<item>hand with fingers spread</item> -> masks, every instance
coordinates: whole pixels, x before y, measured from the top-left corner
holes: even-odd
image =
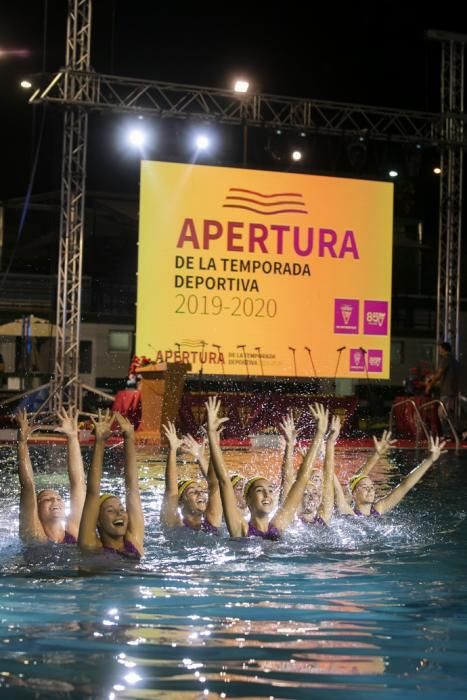
[[[444,449],[446,444],[446,440],[441,442],[439,436],[434,439],[430,435],[430,439],[428,449],[431,455],[433,462],[437,461],[441,455],[446,454],[448,451]]]
[[[316,402],[312,405],[309,405],[309,409],[312,415],[317,422],[317,432],[325,434],[328,426],[329,415],[329,411],[321,404]]]
[[[391,438],[391,431],[385,430],[380,440],[377,439],[376,436],[373,436],[375,450],[379,456],[383,456],[387,454],[388,451],[394,447],[396,440]]]
[[[299,431],[296,429],[292,412],[290,411],[282,420],[279,424],[279,428],[284,436],[287,443],[290,444],[295,444]]]
[[[182,437],[181,446],[185,452],[190,453],[195,460],[200,462],[204,460],[205,449],[206,445],[206,438],[203,438],[201,443],[196,440],[191,434],[187,434]]]
[[[34,427],[29,423],[26,409],[22,409],[15,414],[15,419],[19,427],[19,437],[18,435],[20,441],[26,441],[34,431]]]
[[[162,426],[165,435],[169,443],[171,449],[172,449],[175,453],[182,444],[182,439],[178,438],[175,426],[173,422],[167,420],[167,423]]]
[[[129,421],[127,417],[125,417],[118,412],[114,412],[114,418],[118,423],[120,427],[122,433],[124,437],[130,437],[134,435],[134,425]]]
[[[58,419],[60,420],[60,425],[55,428],[55,431],[63,433],[68,437],[74,437],[78,435],[78,411],[70,407],[67,411],[64,407],[56,414]]]
[[[341,423],[339,415],[333,415],[330,424],[329,429],[328,442],[336,442],[339,436],[341,428]]]
[[[98,419],[96,420],[91,416],[95,431],[95,437],[96,441],[101,441],[105,442],[111,434],[111,427],[114,420],[114,414],[107,408],[104,412],[99,408],[98,415]]]
[[[208,426],[208,430],[211,434],[215,433],[219,436],[222,429],[222,425],[229,420],[227,417],[219,418],[219,413],[221,405],[220,400],[216,397],[209,397],[208,401],[205,404],[207,411]]]

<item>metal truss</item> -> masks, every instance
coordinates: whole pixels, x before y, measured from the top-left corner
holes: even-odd
[[[446,35],[441,34],[438,38],[442,41],[441,72],[441,108],[443,120],[443,135],[447,145],[441,148],[441,165],[438,264],[437,323],[437,340],[451,340],[458,358],[460,349],[460,305],[462,212],[463,160],[463,144],[465,136],[463,111],[464,107],[464,55],[465,37],[456,36],[452,39],[446,41]]]
[[[54,103],[65,107],[64,122],[60,238],[60,254],[57,297],[57,329],[55,375],[50,405],[56,410],[62,406],[80,406],[79,357],[82,257],[88,116],[90,110],[121,112],[154,115],[159,117],[209,121],[235,125],[278,128],[333,135],[353,135],[375,140],[434,146],[441,149],[442,170],[440,195],[438,297],[438,337],[451,338],[459,351],[460,268],[463,148],[467,146],[464,127],[463,100],[463,48],[466,37],[432,34],[431,38],[442,41],[442,109],[440,114],[268,95],[240,95],[232,91],[99,74],[91,70],[90,49],[92,0],[68,0],[66,67],[57,73],[45,88],[36,91],[29,101]]]
[[[240,95],[229,90],[151,81],[65,69],[57,73],[45,90],[39,91],[32,96],[31,102],[44,101],[67,106],[78,106],[92,110],[126,112],[152,115],[162,118],[195,119],[237,125],[246,123],[251,126],[278,128],[285,130],[300,130],[323,134],[364,136],[369,139],[430,145],[458,143],[458,134],[444,131],[440,114],[421,112],[271,95]],[[72,77],[78,87],[73,96],[66,93],[66,82]]]
[[[82,71],[88,71],[90,67],[91,6],[90,0],[69,0],[69,11],[67,25],[66,65],[73,69],[64,76],[63,91],[68,101],[64,114],[60,228],[59,261],[57,288],[55,371],[49,399],[49,408],[56,412],[62,407],[81,407],[79,372],[79,353],[81,306],[81,294],[86,167],[86,155],[88,120],[88,112],[77,104],[81,96],[89,99],[89,95],[83,92],[83,86],[76,76]]]

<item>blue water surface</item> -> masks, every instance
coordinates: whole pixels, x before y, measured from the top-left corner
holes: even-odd
[[[330,529],[298,525],[279,543],[250,540],[241,541],[195,533],[167,534],[159,526],[163,465],[157,458],[144,460],[140,470],[147,525],[146,555],[140,564],[107,558],[82,557],[74,546],[23,548],[18,539],[18,488],[14,453],[3,447],[0,475],[1,498],[0,525],[0,698],[150,698],[177,700],[230,698],[345,699],[467,698],[467,575],[466,552],[467,454],[443,456],[397,509],[383,518],[336,518]],[[67,485],[63,450],[32,449],[39,485]],[[118,447],[108,453],[105,488],[121,489],[122,456]],[[389,480],[394,484],[423,457],[414,452],[396,452]]]

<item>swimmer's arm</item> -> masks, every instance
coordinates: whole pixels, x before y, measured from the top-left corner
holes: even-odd
[[[213,460],[210,458],[207,475],[208,490],[209,496],[206,511],[206,517],[210,524],[216,528],[221,527],[223,510],[219,484],[214,467]]]
[[[318,452],[326,431],[328,422],[328,411],[320,404],[316,403],[310,407],[311,412],[317,421],[317,429],[312,443],[303,461],[298,470],[296,478],[284,502],[270,523],[281,531],[285,530],[294,518],[301,501],[307,483],[309,479],[314,460]]]
[[[412,470],[402,481],[399,485],[395,488],[385,497],[375,502],[374,507],[380,514],[384,514],[388,512],[398,505],[408,492],[415,486],[441,454],[445,453],[443,449],[446,443],[445,442],[439,443],[438,437],[434,440],[430,436],[430,455],[424,459],[422,463]]]
[[[95,442],[87,482],[86,496],[79,528],[78,541],[79,547],[85,549],[92,549],[101,548],[102,544],[96,533],[96,529],[99,515],[100,503],[100,487],[102,475],[102,469],[106,439],[111,435],[111,426],[114,419],[113,415],[108,410],[104,413],[99,412],[97,421],[93,420],[95,431]]]
[[[279,427],[285,438],[285,447],[281,469],[281,482],[279,498],[279,504],[282,504],[289,492],[294,480],[293,458],[295,441],[297,436],[294,422],[293,415],[290,411],[283,419]]]
[[[71,409],[68,413],[63,407],[58,416],[61,422],[55,431],[64,433],[67,438],[67,449],[68,471],[70,486],[70,513],[67,520],[67,531],[74,536],[78,536],[79,525],[86,495],[86,489],[85,476],[82,456],[78,436],[78,412]]]
[[[166,466],[165,477],[165,490],[162,502],[161,511],[160,515],[162,524],[170,528],[182,526],[182,521],[178,509],[178,493],[177,476],[176,453],[182,442],[178,437],[176,432],[175,425],[169,421],[162,427],[169,444]]]
[[[391,439],[391,432],[386,430],[383,433],[381,440],[378,440],[374,435],[373,438],[375,448],[374,452],[363,466],[357,473],[356,475],[363,475],[368,476],[376,465],[381,457],[385,456],[394,445],[396,440]]]
[[[345,497],[342,485],[336,475],[334,475],[334,493],[335,505],[339,514],[344,515],[354,515],[354,512],[350,505]]]
[[[208,436],[212,461],[219,485],[224,515],[231,538],[236,537],[246,536],[248,529],[248,525],[246,521],[240,513],[237,504],[234,489],[224,463],[219,440],[219,432],[223,423],[228,419],[219,417],[220,402],[216,397],[210,397],[206,403],[208,423]]]
[[[25,542],[39,541],[43,542],[47,541],[46,535],[39,519],[36,494],[32,466],[30,458],[27,440],[32,431],[27,419],[27,414],[24,409],[15,416],[19,427],[18,434],[18,473],[20,484],[20,501],[19,528],[20,538]]]
[[[207,479],[209,466],[205,456],[205,437],[201,443],[199,443],[189,434],[182,437],[181,446],[186,452],[190,453],[198,464],[204,478]]]
[[[334,504],[334,484],[335,462],[335,445],[339,435],[341,427],[339,416],[332,416],[330,431],[326,444],[325,459],[323,471],[323,485],[322,498],[318,512],[323,521],[328,523],[332,515]]]
[[[142,557],[144,549],[144,532],[145,528],[143,511],[141,501],[139,485],[138,468],[136,454],[134,428],[133,424],[119,413],[114,413],[115,417],[120,426],[124,439],[125,465],[125,481],[126,507],[128,515],[128,527],[126,539],[132,542],[138,550],[139,553]]]

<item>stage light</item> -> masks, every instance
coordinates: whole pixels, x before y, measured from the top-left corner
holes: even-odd
[[[297,162],[301,160],[302,158],[302,152],[298,150],[294,150],[291,155],[293,161]]]
[[[128,140],[132,146],[140,148],[145,145],[146,141],[146,135],[143,129],[139,128],[132,128],[128,134]]]
[[[394,178],[398,177],[398,171],[394,170],[390,170],[388,173],[389,177]]]
[[[32,83],[28,80],[25,79],[20,82],[20,86],[24,89],[28,89],[32,88]]]
[[[248,92],[249,86],[249,82],[243,79],[237,79],[235,82],[234,87],[234,91],[240,93],[244,93]]]
[[[205,134],[198,134],[195,138],[195,143],[197,150],[201,151],[205,151],[208,150],[210,145],[210,141],[209,137]]]
[[[433,173],[437,175],[440,175],[442,171],[440,167],[439,168],[438,166],[433,168]]]

